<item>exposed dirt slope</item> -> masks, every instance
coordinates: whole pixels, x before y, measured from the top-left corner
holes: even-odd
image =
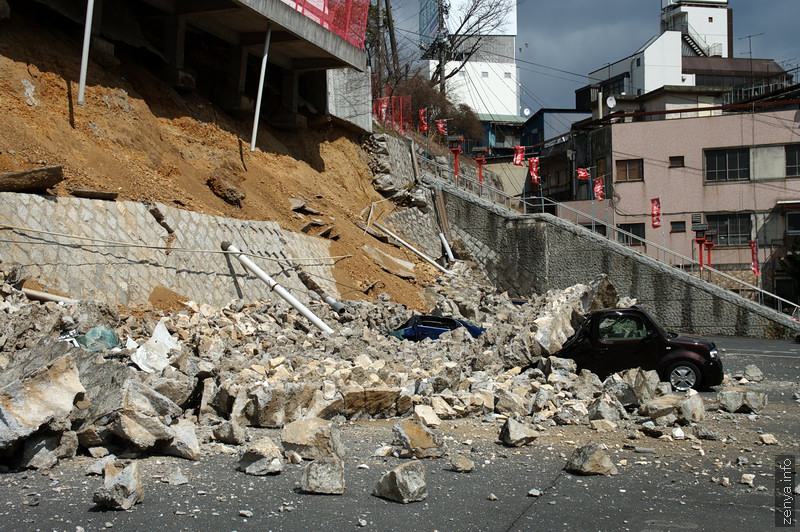
[[[85,106],[77,106],[81,40],[80,28],[42,23],[15,13],[10,21],[0,22],[0,171],[49,164],[63,165],[66,180],[54,193],[68,196],[71,189],[84,188],[117,191],[120,200],[155,201],[212,215],[278,222],[285,229],[297,231],[312,217],[334,225],[341,238],[333,243],[332,254],[353,256],[337,263],[336,276],[342,296],[349,299],[373,299],[379,292],[388,292],[394,300],[413,308],[423,309],[420,287],[433,277],[435,270],[424,263],[417,266],[417,282],[404,281],[378,268],[361,250],[362,244],[381,245],[354,225],[364,207],[383,198],[371,187],[371,175],[355,136],[332,125],[300,131],[281,131],[262,126],[256,153],[249,152],[251,117],[238,118],[228,115],[197,94],[180,95],[146,69],[136,55],[117,47],[120,64],[112,67],[90,63]],[[238,207],[213,194],[208,182],[212,175],[246,194]],[[321,215],[300,215],[290,210],[289,198],[305,198]],[[407,251],[383,247],[392,254],[418,263],[417,258]],[[361,291],[377,281],[367,295]],[[392,208],[383,202],[381,209]]]

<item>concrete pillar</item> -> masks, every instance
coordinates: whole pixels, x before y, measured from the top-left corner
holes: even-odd
[[[165,18],[164,27],[164,53],[167,59],[176,69],[184,69],[185,51],[186,16],[172,15]]]

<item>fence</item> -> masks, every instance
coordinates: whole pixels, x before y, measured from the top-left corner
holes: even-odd
[[[376,98],[373,102],[373,115],[375,120],[387,128],[393,130],[402,135],[411,130],[411,98],[409,94],[402,96],[393,96],[380,98]]]
[[[363,50],[365,38],[367,17],[370,4],[369,0],[283,0],[283,2],[315,22],[339,36],[352,45]]]

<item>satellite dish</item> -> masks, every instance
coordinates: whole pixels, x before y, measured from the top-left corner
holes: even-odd
[[[530,116],[531,112],[531,110],[527,107],[523,109],[523,115],[527,117],[528,116]]]
[[[613,109],[616,105],[616,100],[613,96],[609,96],[606,101],[606,104],[609,109]]]

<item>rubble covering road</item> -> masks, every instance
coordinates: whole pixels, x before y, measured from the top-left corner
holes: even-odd
[[[376,303],[349,301],[341,314],[313,302],[312,309],[338,332],[325,336],[282,301],[234,302],[221,309],[190,302],[180,312],[120,315],[117,309],[88,302],[68,304],[30,302],[9,284],[0,284],[0,462],[6,469],[48,469],[80,452],[104,460],[95,473],[106,472],[105,486],[98,491],[97,503],[114,508],[129,508],[144,498],[135,469],[115,465],[116,456],[132,459],[154,454],[174,455],[191,461],[233,446],[240,448],[238,470],[255,475],[280,474],[285,464],[325,458],[318,466],[306,469],[302,490],[311,493],[343,493],[345,484],[343,464],[347,454],[338,437],[338,424],[343,421],[400,418],[394,427],[395,445],[381,452],[401,457],[434,458],[448,455],[447,446],[434,427],[444,420],[463,418],[507,422],[498,437],[508,446],[535,445],[537,437],[556,425],[583,425],[600,431],[631,431],[656,437],[683,434],[703,421],[706,407],[698,393],[672,394],[653,371],[629,370],[604,380],[585,370],[578,373],[574,361],[552,357],[588,311],[617,306],[620,298],[606,277],[539,296],[518,307],[464,264],[459,262],[456,274],[442,279],[428,294],[438,312],[478,323],[488,330],[475,340],[463,328],[446,333],[438,341],[406,342],[387,334],[411,315],[408,310],[382,296]],[[99,327],[112,331],[125,342],[117,348],[92,351],[79,347],[73,338]],[[767,400],[751,390],[744,396],[733,390],[722,392],[728,411],[756,411]],[[282,429],[281,441],[253,438],[249,428]],[[470,471],[474,464],[451,454],[454,471]],[[6,266],[0,279],[12,280],[14,272]],[[113,484],[120,475],[127,479],[121,488]],[[586,460],[607,463],[588,453]],[[398,498],[418,501],[422,494]]]

